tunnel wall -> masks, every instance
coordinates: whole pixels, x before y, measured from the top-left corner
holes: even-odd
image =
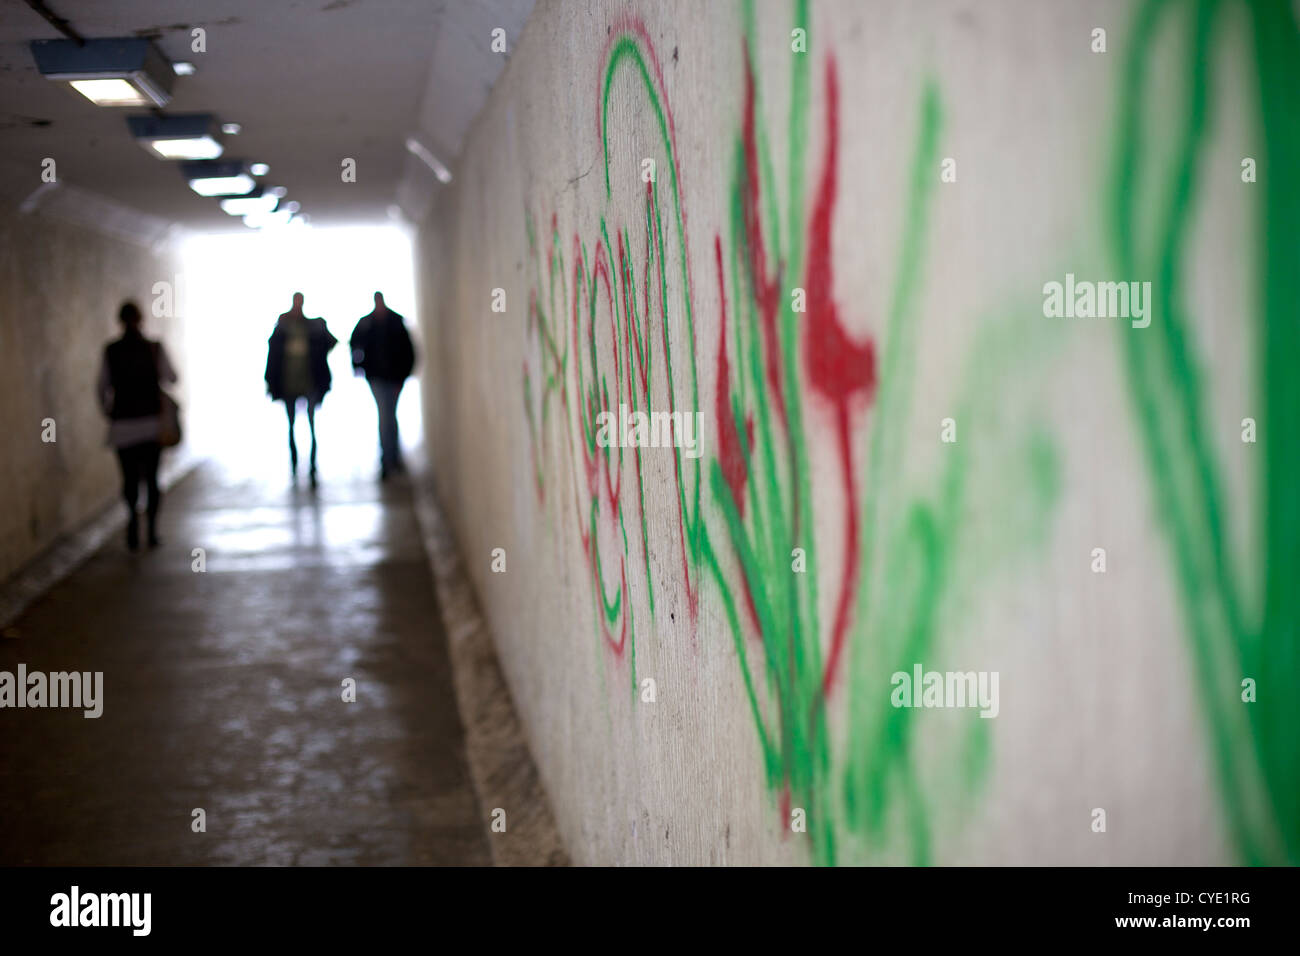
[[[180,320],[151,317],[154,283],[173,280],[178,270],[171,254],[84,225],[37,213],[19,213],[16,203],[6,202],[0,214],[0,422],[5,438],[5,454],[0,459],[0,487],[4,488],[5,507],[0,510],[0,582],[120,496],[120,480],[114,453],[106,444],[107,424],[99,408],[95,387],[104,344],[121,334],[116,311],[125,298],[134,298],[146,313],[145,335],[162,339],[183,380],[183,329]],[[54,419],[53,441],[44,441],[46,419]],[[171,390],[184,403],[184,390]]]
[[[1266,224],[1295,199],[1285,180],[1295,121],[1259,91],[1295,73],[1261,38],[1296,35],[1286,3],[1220,8],[1198,56],[1193,6],[1126,3],[559,3],[539,3],[456,168],[420,232],[426,417],[437,485],[489,619],[501,660],[569,850],[579,863],[903,863],[1194,864],[1296,859],[1295,706],[1295,512],[1286,502],[1297,459],[1286,447],[1299,403],[1275,347],[1296,345],[1295,225]],[[599,413],[699,412],[699,450],[641,445],[632,429],[601,433]],[[997,716],[948,695],[950,673],[998,681]],[[1088,305],[1074,282],[1132,282],[1145,300]],[[901,695],[921,667],[914,704]]]

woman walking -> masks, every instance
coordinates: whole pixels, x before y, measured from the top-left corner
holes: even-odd
[[[268,355],[265,376],[268,391],[273,401],[284,401],[288,421],[291,474],[296,482],[298,455],[294,434],[297,406],[300,400],[305,402],[311,438],[309,480],[314,489],[317,485],[317,444],[314,422],[315,410],[332,384],[326,356],[337,342],[322,318],[307,318],[303,312],[304,296],[295,292],[291,310],[279,316],[276,326],[268,342]]]
[[[146,488],[147,541],[150,548],[158,547],[157,522],[160,500],[157,475],[161,451],[160,436],[162,405],[161,382],[174,383],[178,379],[161,343],[146,339],[141,332],[142,314],[136,303],[128,301],[118,311],[124,334],[105,347],[98,383],[98,391],[101,407],[110,420],[109,443],[116,449],[122,474],[124,499],[128,508],[127,545],[134,552],[139,546],[137,505],[139,486],[143,481]]]

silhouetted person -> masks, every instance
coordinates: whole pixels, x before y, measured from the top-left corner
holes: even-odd
[[[376,291],[374,295],[375,309],[359,320],[350,338],[353,368],[359,374],[364,372],[377,404],[381,455],[381,479],[387,478],[389,474],[405,472],[401,453],[396,410],[401,390],[414,365],[413,346],[401,315],[387,308],[382,293]]]
[[[305,401],[311,438],[309,479],[313,488],[317,486],[317,444],[314,422],[315,410],[332,384],[326,356],[337,342],[322,318],[307,318],[303,312],[304,295],[295,292],[291,310],[279,316],[274,330],[268,341],[268,355],[265,376],[268,392],[274,401],[284,401],[288,422],[291,473],[296,481],[298,456],[294,433],[297,405],[300,400]]]
[[[161,382],[174,383],[178,378],[160,342],[147,340],[141,332],[142,314],[136,303],[127,301],[119,309],[119,319],[123,326],[123,335],[105,347],[97,387],[101,407],[110,420],[108,442],[116,449],[122,473],[124,499],[128,508],[127,545],[134,552],[139,546],[137,503],[140,482],[146,485],[147,542],[151,548],[159,544],[156,522],[161,500],[157,477],[161,448],[159,439],[162,407]]]

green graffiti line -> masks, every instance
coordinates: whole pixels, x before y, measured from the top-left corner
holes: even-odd
[[[865,611],[859,619],[854,683],[870,686],[883,661],[892,673],[929,658],[933,651],[936,611],[941,600],[962,485],[964,447],[960,442],[953,445],[946,467],[941,504],[938,509],[920,499],[900,500],[903,433],[914,383],[917,328],[914,306],[926,220],[936,167],[941,114],[936,90],[930,87],[923,102],[908,197],[909,208],[887,326],[878,405],[878,426],[873,435],[863,506],[866,548],[861,575],[861,593]],[[874,694],[856,694],[851,701],[851,724],[867,739],[847,754],[843,783],[849,825],[877,840],[884,828],[891,777],[910,795],[907,803],[913,862],[929,863],[929,837],[922,794],[916,791],[916,770],[910,758],[913,722],[909,711],[891,707],[884,690]],[[882,502],[904,519],[891,528],[881,528]]]
[[[1300,427],[1300,384],[1291,368],[1300,350],[1300,191],[1291,172],[1300,162],[1300,114],[1294,109],[1294,91],[1300,87],[1300,34],[1290,4],[1276,0],[1232,4],[1211,0],[1187,3],[1148,0],[1139,9],[1125,66],[1110,211],[1111,246],[1125,274],[1151,276],[1155,297],[1152,328],[1121,336],[1120,344],[1152,484],[1152,496],[1167,537],[1230,829],[1245,862],[1300,862],[1300,750],[1294,739],[1300,716],[1300,594],[1295,586],[1300,577],[1300,451],[1293,440]],[[1186,295],[1186,265],[1208,132],[1215,113],[1214,33],[1229,9],[1247,10],[1254,35],[1264,156],[1259,161],[1260,266],[1256,356],[1260,388],[1257,424],[1264,452],[1259,467],[1259,534],[1264,544],[1260,569],[1235,568],[1229,550],[1230,518],[1213,437],[1205,416],[1206,390]],[[1143,100],[1152,46],[1167,23],[1186,44],[1185,106],[1168,155],[1151,150],[1156,118],[1144,113]],[[1258,610],[1249,608],[1248,575],[1263,576]],[[1241,683],[1246,677],[1258,682],[1258,702],[1244,703]]]

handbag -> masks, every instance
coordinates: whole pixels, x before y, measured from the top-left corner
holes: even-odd
[[[161,447],[174,447],[180,444],[182,437],[179,404],[159,385],[158,390],[160,407],[158,441]],[[160,343],[152,341],[151,345],[155,366],[158,364],[160,353]]]
[[[182,437],[179,405],[168,393],[160,388],[159,444],[163,447],[173,447],[181,443]]]

